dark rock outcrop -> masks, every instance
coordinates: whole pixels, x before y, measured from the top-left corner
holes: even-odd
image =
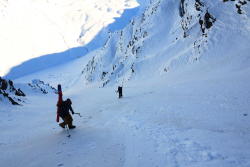
[[[235,3],[235,6],[237,10],[238,15],[239,14],[243,14],[244,12],[245,11],[241,8],[244,6],[249,2],[250,2],[250,0],[231,0],[231,2]],[[229,2],[229,0],[223,0],[223,2]]]
[[[32,89],[32,90],[40,92],[44,94],[53,93],[57,93],[57,90],[55,88],[48,84],[46,84],[42,81],[38,79],[35,79],[31,81],[33,82],[28,84]]]
[[[0,101],[3,101],[5,99],[13,105],[19,105],[21,104],[19,103],[24,101],[19,97],[22,97],[27,96],[25,94],[20,88],[16,89],[14,85],[13,81],[4,79],[0,77]]]

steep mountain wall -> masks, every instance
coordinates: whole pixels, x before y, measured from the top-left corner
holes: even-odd
[[[239,65],[243,63],[246,67],[249,62],[249,49],[248,44],[250,40],[249,32],[250,22],[249,16],[250,12],[249,7],[249,2],[245,0],[230,1],[210,0],[152,0],[143,14],[132,20],[130,24],[123,30],[110,34],[109,38],[106,43],[89,62],[82,72],[84,76],[86,83],[101,82],[101,86],[114,83],[121,84],[135,77],[135,76],[145,78],[157,75],[165,75],[170,72],[174,71],[193,64],[206,63],[211,65],[220,62],[220,69],[232,61]]]

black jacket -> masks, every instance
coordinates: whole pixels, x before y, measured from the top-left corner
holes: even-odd
[[[70,114],[69,111],[69,109],[72,113],[73,115],[74,113],[74,112],[71,106],[71,104],[66,101],[63,101],[61,105],[58,107],[60,108],[59,112],[59,116],[63,118],[67,115]]]

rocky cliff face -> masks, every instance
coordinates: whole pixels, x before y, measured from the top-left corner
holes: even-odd
[[[56,94],[57,92],[57,90],[53,87],[47,83],[43,83],[45,82],[38,79],[33,79],[31,83],[28,83],[28,85],[32,90],[32,91],[45,94],[54,93]]]
[[[25,84],[21,84],[22,90],[21,88],[17,88],[12,80],[10,80],[4,79],[0,77],[0,103],[5,103],[15,105],[23,105],[28,99],[30,94],[34,93],[43,94],[51,94],[57,93],[57,90],[53,87],[48,84],[47,84],[40,80],[36,79],[31,82],[32,83]]]
[[[24,102],[24,98],[22,98],[26,96],[24,92],[19,88],[15,88],[13,81],[9,80],[2,79],[0,76],[0,101],[5,101],[3,100],[7,101],[6,100],[10,103],[14,105],[19,105]]]

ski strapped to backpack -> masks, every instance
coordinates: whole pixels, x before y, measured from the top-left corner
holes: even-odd
[[[62,91],[60,83],[58,86],[58,97],[57,108],[57,112],[56,121],[59,122],[59,117],[60,107],[62,103]]]

